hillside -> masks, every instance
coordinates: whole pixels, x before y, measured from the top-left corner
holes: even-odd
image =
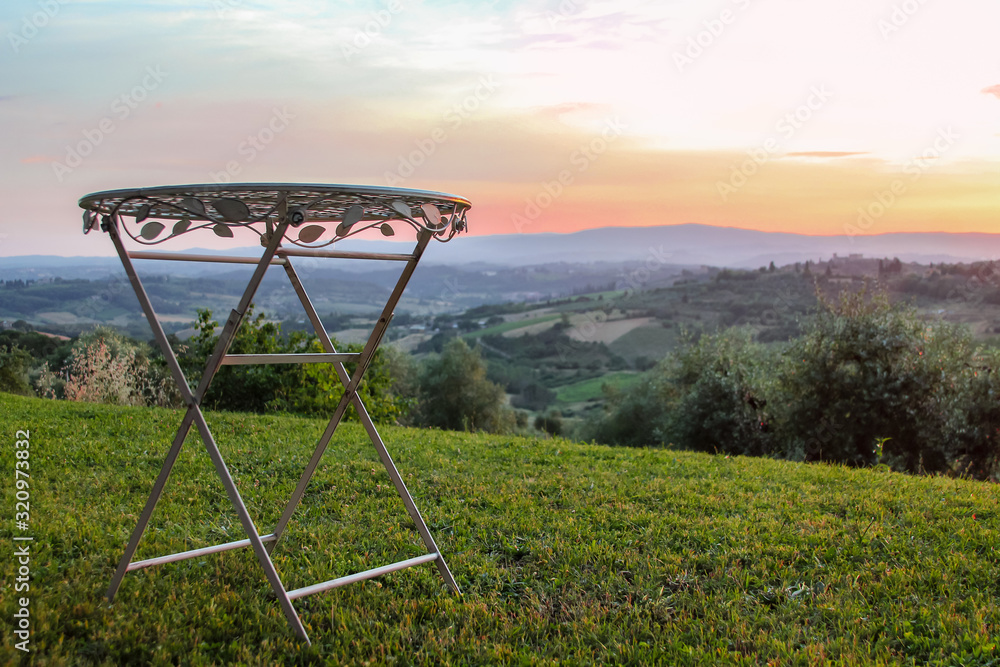
[[[315,645],[305,649],[294,640],[249,550],[234,551],[130,573],[113,606],[101,597],[181,416],[178,412],[44,401],[0,394],[6,440],[13,444],[16,429],[30,429],[32,651],[35,662],[50,664],[231,663],[277,664],[290,662],[491,664],[612,663],[645,664],[995,664],[999,659],[1000,487],[958,479],[909,477],[880,471],[508,437],[387,428],[384,437],[462,588],[463,598],[451,597],[430,567],[412,569],[297,602]],[[275,550],[277,567],[288,586],[301,586],[418,553],[415,533],[360,428],[350,423],[339,431],[285,539]],[[250,510],[262,529],[274,524],[324,422],[284,417],[219,414],[209,419]],[[191,437],[174,471],[138,555],[148,557],[239,538],[242,534],[198,439]],[[15,447],[7,446],[0,458],[13,479]],[[15,595],[2,596],[3,618],[13,619]],[[4,558],[2,580],[12,582],[17,564]],[[14,484],[3,484],[3,504],[14,508]],[[7,640],[1,661],[10,664],[19,658]],[[9,541],[13,524],[4,521],[2,535]]]
[[[933,266],[854,256],[780,267],[761,267],[753,271],[722,269],[685,270],[668,281],[646,284],[639,289],[592,292],[554,300],[481,306],[456,315],[442,315],[425,321],[424,331],[397,340],[396,345],[415,353],[439,350],[443,339],[458,334],[479,341],[490,368],[490,378],[506,387],[514,405],[538,412],[553,409],[574,420],[599,411],[603,401],[602,385],[626,386],[686,339],[736,326],[749,328],[759,342],[778,345],[800,334],[800,323],[818,308],[817,293],[833,299],[841,290],[886,290],[893,301],[912,304],[926,321],[941,319],[966,325],[982,345],[996,345],[1000,324],[1000,275],[993,262]]]

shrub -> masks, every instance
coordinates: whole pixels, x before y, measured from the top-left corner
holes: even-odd
[[[624,392],[608,391],[609,411],[589,427],[588,435],[597,441],[637,446],[670,443],[688,449],[743,454],[766,454],[772,449],[764,387],[766,380],[764,361],[767,357],[764,348],[752,342],[752,332],[744,329],[733,329],[719,334],[699,337],[697,341],[688,335],[683,346],[666,358],[653,370]]]
[[[971,354],[967,363],[952,364],[953,371],[948,382],[951,390],[945,393],[937,408],[943,416],[945,437],[941,442],[947,446],[945,453],[952,472],[980,479],[990,479],[1000,482],[1000,350],[984,351],[979,350]]]
[[[910,308],[890,305],[886,296],[879,293],[870,298],[865,291],[855,293],[842,292],[838,302],[823,301],[823,310],[807,324],[804,335],[791,343],[782,375],[781,425],[786,457],[804,460],[830,460],[859,466],[875,464],[874,442],[882,438],[891,438],[885,446],[886,459],[896,467],[914,470],[922,464],[930,471],[946,468],[946,456],[936,445],[944,436],[942,411],[934,406],[948,403],[943,384],[955,372],[954,364],[966,354],[953,329],[943,324],[927,327]]]
[[[515,422],[514,414],[505,404],[505,392],[501,386],[489,381],[486,376],[486,367],[482,360],[479,348],[472,349],[460,338],[454,338],[446,344],[440,357],[426,362],[420,377],[420,421],[424,425],[453,430],[508,432],[513,430]]]
[[[376,423],[402,423],[407,421],[416,401],[413,377],[415,373],[402,353],[388,352],[392,348],[378,349],[358,387],[358,393],[371,419]],[[344,387],[332,364],[309,364],[300,367],[302,378],[297,385],[282,389],[287,392],[287,399],[275,404],[290,412],[305,414],[331,416],[344,393]],[[364,346],[360,344],[339,345],[333,340],[335,348],[340,352],[360,353]],[[320,353],[324,351],[320,342],[311,335],[305,351]],[[351,420],[358,419],[354,407],[349,406],[346,417]],[[356,371],[356,364],[346,364],[347,373],[352,376]]]
[[[28,376],[33,360],[30,354],[25,350],[16,345],[8,347],[0,346],[0,391],[27,396],[34,395]]]
[[[147,346],[135,342],[108,328],[100,327],[90,333],[79,337],[74,344],[67,368],[67,377],[63,390],[66,400],[106,403],[122,405],[145,405],[174,406],[179,404],[179,395],[172,381],[161,368],[151,363]]]
[[[606,400],[606,408],[603,414],[585,424],[581,431],[584,440],[592,440],[603,443],[637,446],[664,444],[668,443],[668,413],[677,401],[678,389],[671,381],[665,369],[666,360],[660,366],[644,375],[627,389],[622,390],[609,385],[602,385]]]
[[[511,402],[516,407],[537,411],[544,410],[548,405],[554,401],[556,397],[556,393],[536,382],[532,382],[523,388],[521,392],[513,398]]]
[[[264,413],[278,411],[312,415],[332,415],[343,394],[343,386],[332,364],[265,364],[253,365],[222,366],[215,376],[203,403],[214,409]],[[280,325],[267,321],[263,313],[254,316],[254,310],[251,306],[229,349],[232,354],[260,354],[321,353],[325,351],[314,334],[296,331],[284,337]],[[412,388],[408,397],[397,393],[397,384],[390,373],[390,363],[384,351],[378,350],[358,388],[358,393],[375,423],[393,423],[406,418],[414,401]],[[217,325],[209,310],[200,310],[195,335],[181,352],[182,365],[190,383],[196,384],[207,360],[218,342]],[[340,346],[333,341],[338,352],[361,352],[363,345]],[[352,405],[344,416],[348,419],[358,419]],[[349,375],[355,371],[355,364],[346,364]],[[395,365],[398,369],[402,362],[396,359]]]
[[[546,415],[538,415],[534,421],[534,428],[554,436],[563,435],[563,425],[562,415],[559,411],[553,410]]]
[[[688,449],[750,455],[764,455],[770,453],[773,439],[770,430],[770,419],[766,411],[768,378],[771,358],[764,347],[753,342],[753,331],[741,328],[701,337],[697,343],[684,347],[668,359],[667,366],[671,380],[680,392],[667,424],[667,433],[672,442]]]
[[[976,350],[968,329],[943,322],[923,323],[911,307],[891,305],[885,295],[861,293],[842,293],[837,302],[821,301],[822,311],[805,323],[802,335],[774,351],[753,342],[750,330],[730,330],[688,341],[626,392],[609,394],[607,413],[587,427],[586,435],[598,441],[626,445],[675,444],[683,448],[741,454],[776,455],[797,460],[826,460],[864,467],[885,462],[897,470],[960,473],[983,479],[1000,478],[1000,352]]]

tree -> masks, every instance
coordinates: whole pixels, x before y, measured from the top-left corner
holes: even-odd
[[[809,460],[829,460],[855,465],[871,465],[877,462],[873,449],[875,441],[889,437],[884,451],[896,468],[938,470],[945,468],[947,458],[942,449],[949,438],[942,428],[946,415],[941,406],[952,402],[945,397],[952,383],[947,377],[957,372],[969,354],[953,327],[940,323],[929,327],[919,320],[912,309],[891,305],[884,294],[869,296],[863,291],[855,293],[842,292],[838,302],[822,302],[824,310],[808,323],[804,335],[791,344],[781,379],[781,428],[788,457]]]
[[[744,327],[696,338],[689,333],[683,344],[631,387],[621,392],[608,390],[607,414],[587,426],[588,435],[597,441],[635,446],[670,444],[686,449],[752,455],[770,454],[772,442],[765,390],[768,386],[767,371],[773,364],[764,347],[753,342],[753,331]]]
[[[214,409],[264,413],[278,411],[301,414],[329,416],[336,408],[343,394],[343,386],[333,364],[268,364],[256,365],[223,366],[215,376],[204,403]],[[391,369],[402,369],[405,362],[388,356],[384,350],[378,350],[357,389],[371,419],[377,423],[394,423],[405,420],[413,405],[415,391],[396,381]],[[229,349],[232,354],[266,354],[321,353],[326,352],[315,335],[299,331],[284,335],[280,324],[269,322],[263,313],[255,315],[251,305]],[[208,358],[217,344],[216,324],[210,310],[201,310],[195,327],[198,332],[181,351],[180,360],[190,383],[196,384]],[[338,352],[359,353],[363,345],[341,346],[332,341]],[[358,419],[352,405],[345,415],[346,419]],[[356,370],[354,364],[345,364],[349,375]],[[408,370],[411,386],[413,372]]]
[[[462,338],[454,338],[446,344],[440,357],[427,361],[420,376],[420,418],[424,425],[453,430],[507,432],[513,430],[514,418],[511,410],[506,407],[505,394],[503,388],[487,379],[485,366],[479,348],[471,349]]]
[[[556,410],[552,410],[546,415],[538,415],[534,421],[534,425],[535,429],[545,432],[552,436],[557,436],[562,434],[563,428],[562,413]]]
[[[16,345],[8,347],[0,346],[0,391],[10,393],[29,396],[34,394],[29,381],[28,374],[33,360],[30,354]]]
[[[512,404],[516,407],[537,411],[544,410],[555,398],[557,393],[536,382],[531,382],[525,386],[521,392],[512,399]]]
[[[305,383],[305,366],[291,364],[264,365],[222,366],[214,377],[203,404],[213,409],[259,412],[289,410],[292,402],[291,393]],[[263,313],[254,316],[254,309],[251,305],[228,351],[232,354],[269,354],[306,352],[309,341],[304,332],[294,332],[287,338],[282,338],[280,325],[267,321]],[[190,340],[180,359],[189,383],[196,387],[206,364],[218,341],[217,326],[209,309],[199,310],[195,328],[197,332]]]

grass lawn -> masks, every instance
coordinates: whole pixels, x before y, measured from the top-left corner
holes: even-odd
[[[574,403],[603,398],[602,386],[606,384],[623,389],[637,381],[642,375],[632,372],[621,371],[610,373],[606,375],[558,387],[556,391],[557,402],[566,403]]]
[[[76,664],[634,664],[639,665],[1000,664],[1000,487],[979,482],[659,450],[615,448],[549,440],[386,428],[383,435],[465,594],[451,596],[430,564],[296,601],[314,644],[306,648],[291,634],[250,549],[243,549],[129,573],[113,606],[102,597],[181,416],[178,412],[47,401],[0,395],[4,434],[2,498],[8,513],[0,535],[9,546],[14,528],[15,431],[30,428],[31,655],[15,651],[10,627],[5,633],[1,663]],[[276,567],[290,589],[421,553],[416,533],[360,428],[349,424],[338,433],[285,537],[275,548]],[[223,414],[209,420],[260,531],[270,530],[325,424],[314,420]],[[144,558],[244,537],[199,440],[191,437],[138,550]],[[0,568],[4,588],[0,611],[6,623],[13,621],[16,559],[5,557]]]

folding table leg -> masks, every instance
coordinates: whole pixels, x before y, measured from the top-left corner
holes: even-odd
[[[158,344],[185,402],[189,407],[166,458],[156,481],[113,577],[106,595],[112,602],[136,550],[182,447],[193,420],[194,399],[191,393],[190,388],[153,309],[151,302],[138,276],[123,244],[115,220],[109,220],[107,231],[111,238]]]
[[[176,461],[193,420],[193,408],[189,408],[180,428],[177,433],[141,515],[133,531],[129,542],[116,570],[106,594],[109,602],[113,601],[131,562],[140,541],[163,490],[170,473]]]
[[[199,406],[221,364],[222,359],[232,342],[256,291],[279,245],[287,223],[281,222],[270,240],[237,308],[232,311],[221,333],[215,349],[207,364],[197,390],[193,394],[156,316],[151,304],[118,233],[115,221],[111,219],[108,230],[153,332],[188,407],[188,411],[176,435],[163,466],[123,555],[108,591],[109,601],[114,598],[133,556],[193,422],[197,425],[201,437],[259,561],[289,623],[298,635],[310,644],[308,636],[297,614],[222,457]]]
[[[461,594],[460,589],[448,567],[393,461],[378,431],[360,397],[355,392],[350,399],[359,416],[360,421],[367,432],[409,515],[414,522],[425,546],[432,553],[438,553],[439,557],[435,562],[443,579],[453,592]],[[329,337],[322,322],[290,261],[286,261],[284,268],[324,349],[331,354],[337,352]],[[343,363],[337,362],[333,364],[340,380],[346,389],[351,379]],[[272,551],[276,542],[268,543],[268,549]]]
[[[288,523],[320,461],[323,454],[345,413],[352,396],[361,380],[394,309],[413,271],[420,256],[431,236],[422,234],[411,259],[407,263],[382,313],[359,358],[355,374],[345,388],[344,392],[301,477],[273,533],[279,540]]]
[[[460,590],[391,458],[378,432],[356,390],[383,336],[397,304],[430,237],[421,234],[412,256],[403,271],[360,357],[358,366],[352,378],[342,363],[335,363],[334,367],[344,387],[344,393],[299,482],[274,531],[276,539],[266,547],[271,551],[285,529],[347,408],[348,403],[353,404],[383,464],[429,552],[437,554],[435,561],[442,577],[452,591],[460,594]],[[286,257],[285,270],[325,350],[331,353],[337,353],[290,260]]]
[[[238,491],[215,441],[200,410],[196,408],[195,420],[206,447],[218,474],[222,481],[231,502],[235,508],[253,549],[289,623],[297,634],[309,644],[312,643],[295,609],[262,541],[259,533]]]

